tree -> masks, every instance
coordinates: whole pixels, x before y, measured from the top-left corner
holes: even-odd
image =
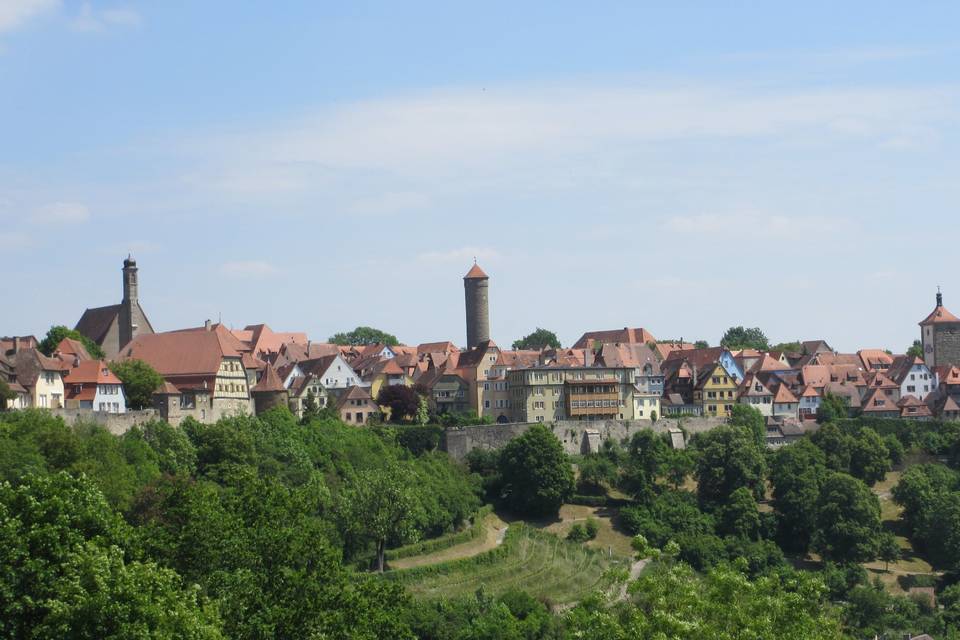
[[[416,416],[420,408],[420,397],[413,388],[402,385],[383,385],[380,390],[377,397],[377,405],[390,408],[390,421],[396,423],[402,423],[411,419]]]
[[[351,534],[374,543],[376,547],[377,568],[380,573],[384,571],[386,543],[391,539],[399,544],[413,541],[417,535],[415,524],[421,516],[413,481],[408,472],[398,466],[392,466],[385,469],[372,469],[359,472],[352,483],[342,490],[339,496],[338,512],[343,528]]]
[[[885,571],[889,570],[889,563],[899,560],[901,553],[900,547],[894,534],[888,531],[884,531],[880,537],[878,547],[878,557],[885,562]]]
[[[46,356],[52,356],[58,346],[63,339],[68,338],[80,341],[84,346],[90,356],[95,359],[103,359],[105,355],[102,349],[96,342],[74,330],[62,325],[51,326],[44,338],[40,342],[37,349]]]
[[[724,334],[720,341],[721,346],[731,350],[752,349],[761,351],[765,351],[769,349],[769,343],[767,338],[760,328],[746,328],[742,326],[730,327]]]
[[[126,395],[128,407],[135,409],[143,409],[152,405],[152,394],[164,383],[162,376],[147,363],[141,360],[132,359],[112,362],[109,366],[111,371],[120,379],[123,384]]]
[[[806,438],[796,443],[782,448],[773,455],[770,467],[770,480],[773,486],[773,506],[777,521],[777,539],[783,549],[803,553],[807,551],[815,524],[817,502],[821,487],[826,478],[825,456],[821,450]]]
[[[585,494],[605,494],[607,487],[615,485],[617,478],[617,467],[607,458],[597,455],[592,455],[583,458],[578,467],[579,476],[578,481],[578,491]]]
[[[694,348],[697,349],[705,349],[709,348],[709,344],[707,341],[703,340],[698,340],[694,342]]]
[[[8,401],[16,399],[17,395],[14,391],[11,390],[6,380],[0,378],[0,412],[6,411],[8,406]]]
[[[537,327],[535,331],[513,342],[512,347],[515,350],[541,350],[548,347],[558,349],[561,347],[561,343],[554,332]]]
[[[536,516],[555,515],[565,500],[572,494],[574,487],[574,475],[570,463],[561,443],[546,426],[538,424],[528,429],[525,433],[509,442],[502,450],[498,461],[504,501],[517,514]]]
[[[756,443],[754,434],[743,427],[722,426],[700,435],[697,444],[700,455],[697,462],[698,494],[701,504],[707,506],[718,506],[726,501],[734,491],[745,486],[758,498],[763,496],[763,479],[765,467],[763,453]]]
[[[766,443],[766,420],[759,410],[749,405],[740,403],[735,403],[732,408],[728,423],[734,426],[744,427],[750,430],[754,437],[758,447],[764,447]]]
[[[666,477],[675,489],[679,489],[684,483],[687,477],[693,473],[695,469],[695,463],[693,458],[687,450],[683,449],[670,449],[665,462],[664,472]]]
[[[318,415],[319,407],[316,396],[312,389],[308,389],[307,395],[304,400],[302,420],[305,424],[309,422]]]
[[[906,356],[913,358],[924,358],[923,346],[921,340],[914,340],[912,344],[906,351]]]
[[[853,440],[850,450],[850,474],[864,481],[869,487],[884,477],[891,467],[891,462],[888,455],[888,450],[884,442],[875,430],[865,426]]]
[[[877,557],[878,547],[880,540],[880,508],[878,499],[862,481],[844,473],[832,473],[825,481],[821,489],[817,504],[817,513],[812,541],[813,548],[825,559],[842,563],[870,561]]]
[[[793,341],[791,342],[782,342],[771,346],[769,350],[772,351],[778,351],[788,353],[803,353],[803,344],[799,341]]]
[[[903,463],[905,455],[905,450],[904,446],[896,435],[891,433],[884,436],[883,440],[892,466],[898,466]]]
[[[636,499],[642,502],[649,502],[653,497],[656,479],[663,473],[670,451],[664,439],[650,429],[643,429],[634,434],[630,442],[622,483],[623,489],[629,493]]]
[[[741,487],[733,492],[727,502],[717,511],[717,530],[718,534],[754,540],[759,530],[760,522],[756,499],[747,487]]]
[[[847,399],[841,396],[826,392],[823,396],[818,407],[816,418],[817,423],[822,424],[835,421],[842,418],[847,418],[849,411],[849,405]]]
[[[850,462],[854,443],[852,436],[845,433],[834,423],[828,422],[821,426],[819,430],[811,436],[811,441],[819,447],[825,454],[825,461],[827,468],[835,471],[848,472],[850,468]]]
[[[399,342],[396,336],[374,328],[366,326],[359,326],[352,331],[336,333],[328,339],[330,343],[341,345],[361,346],[373,344],[384,344],[388,346],[397,346]]]
[[[416,424],[422,425],[426,425],[430,422],[429,407],[427,399],[424,395],[418,394],[418,408],[414,420]]]

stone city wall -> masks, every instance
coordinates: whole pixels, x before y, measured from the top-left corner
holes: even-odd
[[[572,455],[596,451],[604,440],[611,438],[621,441],[627,440],[637,431],[648,428],[658,433],[667,433],[670,428],[679,427],[689,435],[710,430],[727,422],[724,418],[690,417],[681,419],[662,418],[653,423],[647,420],[623,421],[618,420],[586,421],[564,420],[546,424],[561,442],[566,452]],[[457,460],[462,460],[472,449],[499,449],[512,439],[522,434],[535,423],[509,423],[446,428],[441,441],[441,448]]]
[[[74,425],[80,422],[95,423],[104,427],[112,434],[121,435],[129,430],[134,426],[160,418],[156,410],[151,409],[139,411],[129,411],[125,413],[117,414],[95,411],[88,409],[56,409],[50,411],[52,415],[60,417],[69,425]]]

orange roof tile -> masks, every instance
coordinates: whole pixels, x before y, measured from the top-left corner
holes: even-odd
[[[935,308],[924,320],[919,323],[922,326],[930,324],[943,323],[960,323],[960,319],[945,308],[942,304],[938,304]]]
[[[797,398],[789,389],[786,384],[780,384],[774,397],[774,403],[777,404],[794,403],[799,402]]]
[[[265,371],[261,379],[251,390],[252,393],[281,392],[286,390],[272,365],[267,364]]]
[[[474,264],[464,277],[464,279],[481,279],[488,278],[488,275],[480,268],[478,264],[474,263]]]

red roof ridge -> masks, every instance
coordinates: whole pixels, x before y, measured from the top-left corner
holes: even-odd
[[[464,279],[481,279],[490,277],[479,267],[479,265],[475,262],[471,269],[467,273],[464,277]]]

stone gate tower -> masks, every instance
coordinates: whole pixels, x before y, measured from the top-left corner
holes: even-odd
[[[138,305],[138,269],[135,260],[129,255],[123,262],[123,295],[120,307],[119,320],[119,345],[123,346],[129,343],[135,336],[139,327],[137,315],[135,309]]]
[[[479,344],[490,339],[488,290],[489,277],[475,262],[464,278],[466,314],[467,349],[474,348]]]

